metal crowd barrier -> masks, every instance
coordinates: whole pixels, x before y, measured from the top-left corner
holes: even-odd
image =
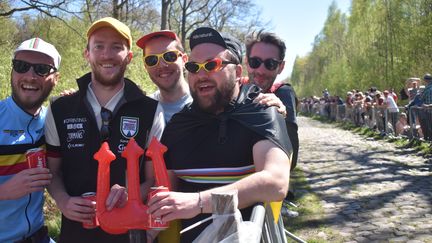
[[[338,105],[334,103],[328,103],[324,104],[317,103],[313,104],[300,104],[300,111],[303,113],[326,117],[334,121],[348,121],[357,126],[366,126],[379,132],[384,135],[401,136],[400,134],[396,134],[396,124],[399,119],[401,112],[405,112],[408,118],[409,132],[402,135],[411,138],[419,139],[422,138],[427,141],[432,141],[432,107],[418,107],[414,106],[409,108],[403,107],[399,107],[399,113],[392,113],[386,108],[373,107],[365,108],[358,106],[347,107],[346,105]]]
[[[259,204],[254,206],[250,221],[251,221],[262,227],[261,239],[254,243],[287,243],[287,236],[297,242],[301,243],[305,243],[307,242],[293,234],[284,228],[283,220],[281,214],[279,217],[278,222],[276,225],[273,215],[272,208],[267,204],[265,207],[263,204]]]

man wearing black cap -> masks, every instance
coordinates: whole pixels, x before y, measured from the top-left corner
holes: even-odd
[[[283,199],[288,189],[290,160],[292,149],[288,139],[283,117],[272,107],[266,107],[252,103],[252,99],[258,94],[259,88],[249,85],[239,85],[242,72],[241,60],[242,54],[240,41],[230,36],[205,27],[196,29],[190,36],[190,46],[191,50],[190,61],[184,64],[189,73],[188,77],[193,103],[187,106],[179,113],[175,114],[166,128],[161,141],[168,147],[165,159],[177,192],[160,192],[149,201],[149,210],[154,217],[161,217],[162,221],[170,221],[174,219],[182,219],[182,228],[186,227],[209,216],[211,212],[211,193],[218,192],[238,191],[239,206],[242,210],[243,218],[248,221],[252,204],[259,202],[279,201]],[[192,242],[207,224],[204,224],[182,234],[181,242]]]

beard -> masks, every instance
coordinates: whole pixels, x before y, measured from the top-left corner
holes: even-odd
[[[191,90],[191,95],[198,104],[201,109],[206,112],[215,114],[222,110],[225,106],[229,104],[233,98],[233,96],[235,89],[236,82],[235,78],[235,74],[230,76],[228,81],[223,83],[220,87],[216,86],[216,88],[214,96],[207,99],[205,99],[197,95],[197,92]]]
[[[277,74],[275,75],[260,75],[259,74],[258,81],[256,76],[258,76],[253,73],[249,74],[250,81],[251,83],[256,85],[262,89],[264,93],[265,92],[269,92],[276,78]]]
[[[94,79],[101,84],[105,86],[114,86],[121,82],[123,79],[126,70],[127,64],[123,62],[118,71],[118,72],[108,75],[103,73],[100,69],[100,67],[96,64],[91,63],[92,72],[93,76]]]
[[[17,105],[26,111],[32,110],[36,110],[40,108],[45,100],[46,100],[54,87],[54,85],[52,84],[44,84],[46,85],[42,87],[42,93],[36,98],[27,97],[24,95],[20,94],[20,88],[15,85],[14,84],[11,79],[11,81],[12,95],[13,99]]]

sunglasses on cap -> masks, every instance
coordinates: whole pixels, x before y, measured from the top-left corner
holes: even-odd
[[[282,61],[281,60],[277,60],[273,58],[271,58],[263,60],[261,58],[257,57],[251,57],[249,58],[248,59],[248,64],[252,69],[256,69],[260,67],[263,62],[265,67],[265,68],[271,71],[275,70]]]
[[[22,74],[27,72],[29,71],[31,67],[33,67],[33,71],[39,76],[41,77],[45,77],[51,74],[56,72],[57,70],[55,67],[47,64],[35,64],[20,60],[14,59],[12,61],[13,70],[18,73]]]
[[[163,58],[164,61],[169,64],[175,62],[180,55],[181,57],[182,53],[180,51],[174,50],[170,50],[172,51],[167,51],[163,53],[159,54],[150,54],[143,57],[145,65],[149,67],[151,67],[157,65],[159,62],[160,58]]]
[[[185,63],[185,69],[192,73],[198,73],[202,67],[206,72],[212,72],[220,70],[224,64],[237,64],[237,63],[229,61],[223,61],[223,60],[219,58],[216,58],[212,59],[203,63],[191,62],[189,62]]]

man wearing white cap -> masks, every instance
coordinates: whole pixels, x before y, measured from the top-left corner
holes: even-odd
[[[43,190],[50,183],[52,175],[47,168],[29,168],[26,159],[26,152],[30,149],[45,149],[44,130],[44,123],[47,109],[42,105],[58,81],[59,75],[58,71],[61,58],[55,47],[39,38],[33,38],[22,42],[15,51],[12,60],[11,83],[12,95],[0,102],[0,125],[1,129],[0,137],[0,242],[22,242],[47,243],[51,241],[48,235],[47,229],[44,225],[43,208]]]

